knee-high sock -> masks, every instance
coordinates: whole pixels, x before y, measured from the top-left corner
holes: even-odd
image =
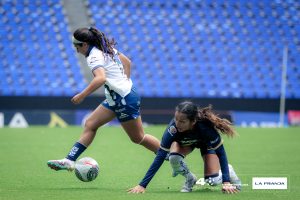
[[[190,172],[185,162],[184,161],[184,156],[182,154],[176,153],[170,153],[169,157],[169,161],[173,170],[173,172],[172,176],[174,177],[178,175],[179,174],[183,175],[183,176],[187,177],[187,176]]]
[[[78,142],[76,142],[73,146],[69,153],[66,157],[68,159],[73,161],[77,161],[75,160],[85,151],[87,147],[86,147],[82,144]]]

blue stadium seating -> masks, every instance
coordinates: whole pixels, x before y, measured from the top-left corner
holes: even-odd
[[[87,0],[87,6],[91,14],[91,21],[94,21],[96,26],[110,36],[115,38],[118,43],[117,48],[130,57],[133,62],[132,78],[143,97],[187,97],[232,98],[279,98],[281,89],[281,70],[283,49],[286,44],[289,49],[286,98],[300,98],[300,14],[299,10],[300,4],[299,0],[257,0],[253,1],[239,0],[184,0],[180,1],[172,0],[150,0],[146,1],[136,0],[115,0],[111,1]],[[0,12],[1,16],[0,27],[0,95],[7,96],[15,95],[46,96],[69,96],[85,87],[86,83],[81,73],[74,49],[71,46],[70,35],[60,0],[35,1],[7,0],[0,2]]]
[[[108,4],[98,0],[89,0],[89,5],[96,26],[118,41],[118,48],[132,59],[134,68],[133,78],[143,96],[152,97],[197,97],[230,98],[279,98],[281,85],[282,52],[285,45],[289,46],[287,98],[299,98],[300,64],[299,50],[300,46],[299,40],[300,30],[299,20],[300,16],[299,12],[300,2],[295,0],[285,1],[272,1],[268,0],[258,1],[231,0],[179,1],[172,0],[164,1],[134,1],[115,0]]]
[[[80,72],[80,68],[76,57],[76,53],[72,47],[68,25],[64,15],[62,6],[59,0],[35,1],[27,1],[19,0],[13,1],[8,0],[0,2],[0,11],[1,15],[0,28],[0,36],[1,40],[0,47],[0,66],[1,72],[0,77],[1,81],[0,96],[70,96],[79,91],[86,85],[84,78]]]

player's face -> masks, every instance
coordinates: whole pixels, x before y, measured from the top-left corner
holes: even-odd
[[[176,111],[175,114],[175,123],[178,131],[181,132],[187,131],[192,129],[195,123],[195,121],[191,121],[188,119],[186,114]]]
[[[81,44],[74,44],[75,49],[76,47],[77,52],[83,55],[86,55],[86,53],[88,49],[88,44],[87,43],[83,43]]]

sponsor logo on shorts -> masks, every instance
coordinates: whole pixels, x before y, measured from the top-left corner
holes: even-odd
[[[130,116],[124,113],[120,113],[119,119],[122,119],[127,117]]]

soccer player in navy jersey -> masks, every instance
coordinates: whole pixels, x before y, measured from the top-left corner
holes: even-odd
[[[127,134],[134,143],[142,145],[146,148],[156,153],[159,148],[159,140],[151,135],[145,134],[142,125],[142,121],[140,115],[140,97],[133,85],[132,81],[130,77],[131,61],[123,54],[115,49],[115,43],[113,39],[109,40],[104,33],[93,27],[88,28],[80,28],[75,31],[73,35],[73,43],[78,53],[82,54],[86,57],[87,63],[94,77],[87,87],[81,92],[75,95],[71,100],[74,104],[79,104],[89,95],[104,84],[105,90],[105,95],[106,99],[93,111],[86,121],[83,132],[78,140],[64,159],[58,160],[49,160],[47,163],[49,167],[55,170],[67,170],[72,171],[74,168],[74,162],[92,142],[97,133],[98,128],[112,120],[116,117]]]
[[[212,112],[211,107],[199,109],[198,106],[191,102],[186,101],[179,104],[176,108],[175,116],[166,129],[163,135],[160,147],[154,160],[141,182],[136,186],[128,190],[129,193],[144,193],[148,184],[162,165],[168,153],[169,153],[169,161],[173,170],[173,176],[175,177],[179,174],[185,177],[185,182],[180,192],[191,192],[197,180],[196,176],[190,171],[183,159],[196,148],[199,148],[204,162],[204,170],[205,182],[212,186],[222,184],[222,191],[225,193],[236,193],[240,190],[241,184],[240,180],[237,176],[232,167],[228,163],[222,139],[219,132],[227,135],[233,137],[236,133],[228,120],[220,118]]]

